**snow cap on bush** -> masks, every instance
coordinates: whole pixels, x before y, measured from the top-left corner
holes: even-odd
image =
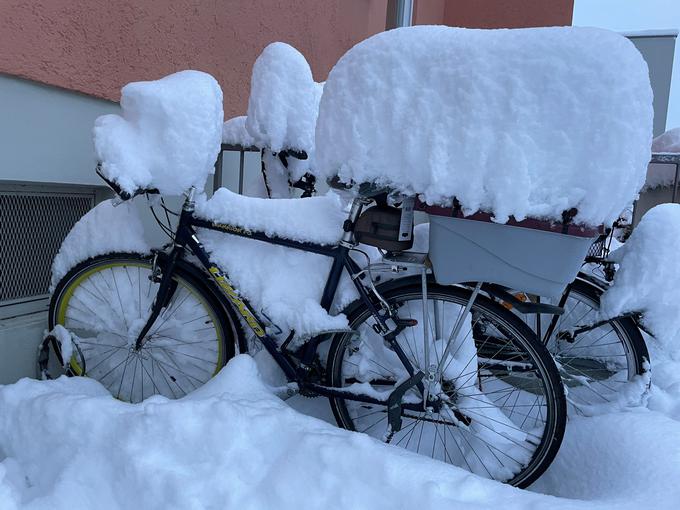
[[[503,30],[474,30],[435,26],[418,26],[385,31],[361,42],[348,51],[331,70],[321,100],[316,132],[317,173],[328,177],[338,173],[344,181],[376,181],[409,194],[419,193],[429,203],[449,203],[455,195],[467,213],[483,210],[493,213],[497,221],[505,222],[511,214],[519,220],[529,216],[561,220],[563,211],[578,208],[577,222],[596,225],[614,220],[643,186],[652,138],[652,96],[646,63],[630,41],[615,33],[601,29],[570,27]]]
[[[180,194],[193,185],[203,190],[207,176],[214,172],[214,164],[221,144],[223,119],[222,92],[220,86],[212,76],[203,72],[189,70],[176,73],[154,81],[133,82],[123,87],[121,98],[122,113],[102,116],[96,120],[94,130],[95,150],[105,175],[119,184],[124,191],[131,192],[141,188],[158,188],[163,194]]]

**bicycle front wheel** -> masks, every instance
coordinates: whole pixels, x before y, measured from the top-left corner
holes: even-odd
[[[235,339],[240,331],[237,324],[227,315],[205,283],[189,271],[178,266],[173,277],[174,292],[161,314],[152,326],[141,349],[135,350],[136,338],[146,322],[159,286],[152,277],[152,264],[150,259],[131,254],[114,254],[91,259],[75,267],[58,284],[50,304],[49,321],[50,330],[58,323],[71,333],[75,347],[73,355],[68,362],[71,375],[88,376],[97,380],[120,400],[136,403],[156,394],[171,398],[180,398],[205,383],[219,371],[234,354]]]
[[[483,296],[478,296],[458,335],[452,338],[456,322],[471,295],[470,289],[429,285],[426,322],[420,284],[407,283],[382,294],[400,318],[418,321],[398,334],[397,341],[415,368],[428,373],[428,366],[442,364],[441,379],[427,383],[431,393],[445,401],[439,412],[403,410],[403,429],[389,437],[386,407],[338,398],[330,399],[339,426],[381,438],[389,438],[391,443],[417,453],[461,467],[479,475],[525,488],[539,477],[553,460],[562,440],[566,419],[565,397],[559,375],[550,356],[529,328],[514,314]],[[360,307],[349,316],[350,326],[358,335],[342,334],[335,337],[329,352],[328,365],[329,384],[336,387],[360,385],[365,393],[368,384],[376,392],[387,394],[408,375],[394,351],[373,328],[374,319],[366,307]],[[412,389],[404,398],[417,401],[423,397]],[[428,350],[426,355],[423,324],[428,324]],[[461,423],[461,415],[469,418],[469,423]],[[441,361],[450,343],[449,355]]]

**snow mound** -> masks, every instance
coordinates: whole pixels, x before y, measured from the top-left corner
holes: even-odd
[[[674,353],[673,357],[680,361],[680,276],[676,262],[680,248],[680,204],[661,204],[649,210],[643,217],[625,244],[611,254],[611,258],[620,263],[612,285],[601,297],[601,309],[604,317],[614,317],[627,312],[642,311],[644,324],[652,331],[667,353]]]
[[[105,200],[87,213],[76,223],[64,240],[52,264],[50,292],[53,292],[59,281],[74,267],[81,262],[89,258],[113,252],[149,253],[151,248],[145,238],[143,224],[134,203],[129,201],[114,207],[111,200]]]
[[[121,98],[122,115],[109,114],[98,118],[95,123],[94,138],[96,153],[106,177],[118,183],[123,190],[131,193],[140,188],[158,188],[162,194],[178,195],[192,186],[203,189],[207,176],[213,172],[222,137],[223,110],[221,89],[213,77],[203,72],[189,70],[175,73],[155,81],[133,82],[123,87]]]
[[[318,112],[318,108],[323,86],[314,81],[311,70],[304,56],[290,45],[280,42],[269,44],[257,59],[253,68],[246,124],[246,128],[258,147],[267,148],[275,152],[285,149],[305,150],[311,158],[314,152],[314,133]]]
[[[226,144],[237,145],[244,147],[248,147],[255,146],[255,141],[253,138],[248,132],[246,128],[246,116],[238,116],[228,120],[223,124],[222,137],[222,143]]]
[[[680,127],[679,127],[669,130],[653,139],[652,146],[652,151],[659,153],[680,153]]]
[[[241,294],[245,296],[256,310],[261,310],[278,326],[286,330],[294,330],[300,335],[309,335],[322,330],[347,328],[347,318],[343,315],[330,315],[319,305],[332,260],[324,256],[204,229],[200,229],[198,235],[212,259],[226,272]],[[212,221],[228,223],[249,230],[262,231],[271,236],[279,236],[297,241],[331,245],[339,241],[342,234],[342,223],[346,218],[345,205],[337,194],[330,192],[326,195],[302,199],[264,199],[240,196],[221,187],[210,200],[197,202],[196,215]],[[356,290],[344,274],[331,312],[336,314],[357,297]]]
[[[0,468],[0,494],[2,510],[35,509],[181,509],[196,508],[299,509],[340,508],[374,510],[402,508],[453,508],[504,509],[551,508],[591,508],[587,502],[559,499],[516,489],[472,475],[460,469],[377,442],[365,435],[341,430],[324,422],[297,413],[271,394],[259,379],[253,359],[240,355],[204,386],[179,401],[155,396],[136,406],[113,399],[99,383],[87,378],[62,378],[51,381],[22,380],[13,385],[0,387],[0,448],[4,455]]]
[[[418,26],[387,31],[371,37],[349,50],[331,70],[322,95],[316,132],[317,173],[327,177],[337,174],[345,181],[376,181],[409,194],[420,193],[427,203],[448,203],[454,195],[461,203],[466,214],[481,210],[493,213],[497,222],[506,222],[510,214],[519,220],[529,216],[560,220],[565,209],[578,208],[577,222],[594,225],[613,221],[643,186],[652,138],[652,96],[646,63],[631,42],[619,35],[602,29],[568,27],[503,30],[472,30],[435,26]]]

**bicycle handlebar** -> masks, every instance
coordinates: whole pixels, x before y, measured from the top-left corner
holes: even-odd
[[[99,176],[116,194],[122,201],[126,201],[131,199],[139,195],[146,194],[160,194],[159,190],[155,188],[139,189],[132,193],[122,190],[116,182],[111,180],[104,176],[101,170],[101,164],[97,164],[96,172]]]

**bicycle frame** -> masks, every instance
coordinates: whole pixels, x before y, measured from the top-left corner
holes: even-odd
[[[353,245],[353,226],[367,200],[360,198],[354,199],[349,217],[343,226],[344,234],[341,242],[336,245],[324,245],[294,241],[289,239],[268,235],[263,232],[246,229],[241,226],[198,218],[194,216],[193,192],[189,194],[183,206],[174,238],[174,245],[168,256],[168,261],[163,270],[163,275],[150,317],[137,338],[137,347],[143,345],[144,337],[170,298],[173,267],[187,247],[213,279],[226,299],[231,303],[283,371],[290,382],[298,383],[298,389],[305,389],[327,397],[337,397],[386,406],[394,413],[394,409],[422,410],[424,404],[401,403],[401,397],[410,387],[417,387],[425,395],[422,370],[417,372],[396,340],[396,333],[385,323],[390,317],[390,310],[381,312],[370,298],[368,291],[361,282],[362,269],[348,255]],[[328,339],[327,333],[317,336],[305,343],[296,364],[291,353],[285,353],[285,343],[280,347],[274,337],[268,333],[263,321],[245,298],[239,295],[224,271],[212,261],[197,237],[195,228],[203,228],[325,256],[332,259],[332,265],[321,297],[321,306],[328,312],[335,295],[343,270],[348,272],[363,302],[372,314],[385,340],[389,342],[410,376],[406,381],[396,385],[389,398],[384,400],[358,392],[323,385],[310,378],[311,366],[320,343]]]

